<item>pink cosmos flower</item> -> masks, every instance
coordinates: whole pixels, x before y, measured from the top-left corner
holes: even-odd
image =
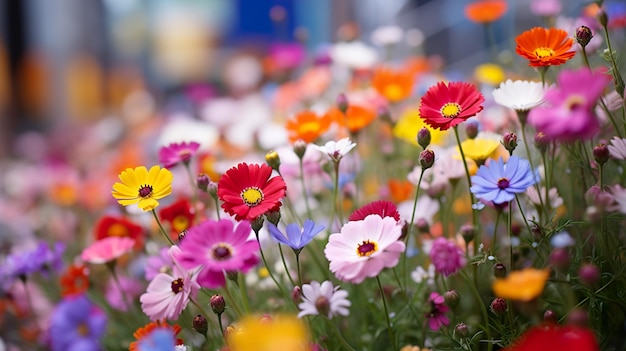
[[[434,241],[430,250],[430,258],[437,272],[442,274],[447,277],[457,272],[465,265],[466,261],[463,252],[455,243],[444,238],[440,237]]]
[[[84,249],[81,255],[82,260],[94,264],[103,264],[114,260],[132,250],[135,244],[135,240],[128,237],[108,237],[94,242],[88,247]]]
[[[228,219],[223,219],[219,221],[208,220],[190,228],[180,246],[181,252],[174,254],[174,258],[183,268],[190,269],[202,266],[197,281],[203,287],[214,289],[225,286],[224,272],[235,271],[246,272],[257,264],[259,260],[257,254],[259,250],[259,244],[255,239],[249,240],[251,229],[249,221],[241,221],[235,229],[232,221]]]
[[[405,244],[399,240],[402,228],[393,217],[381,217],[377,215],[369,215],[362,220],[348,222],[341,228],[341,232],[330,235],[328,244],[325,249],[325,255],[330,262],[330,269],[340,280],[357,284],[362,282],[367,277],[375,277],[385,268],[393,267],[398,263],[400,255],[405,250]]]
[[[557,78],[557,86],[549,88],[545,96],[546,103],[531,110],[527,121],[536,128],[538,132],[542,132],[550,140],[587,140],[594,137],[600,129],[600,122],[592,110],[607,84],[611,81],[611,77],[604,73],[583,68],[577,71],[566,70],[561,72]]]
[[[608,144],[608,147],[609,153],[612,158],[619,160],[626,160],[626,139],[615,136],[611,141],[609,146]]]
[[[153,321],[161,320],[166,318],[172,320],[176,320],[186,307],[190,299],[196,297],[200,287],[197,281],[196,273],[185,270],[174,263],[172,274],[164,273],[157,274],[148,286],[146,293],[142,294],[140,298],[141,306],[144,313]],[[176,246],[172,246],[169,250],[170,257],[181,250]]]
[[[546,16],[544,17],[556,16],[560,14],[562,9],[562,5],[560,0],[531,0],[530,9],[532,13],[538,16]]]
[[[431,310],[426,315],[430,329],[435,331],[440,329],[443,326],[449,325],[449,320],[445,314],[449,309],[449,308],[445,303],[444,297],[436,292],[432,292],[429,297],[428,301],[431,306]]]
[[[159,162],[166,168],[171,168],[180,163],[188,164],[192,156],[196,153],[200,146],[200,144],[196,142],[182,142],[180,143],[173,143],[166,146],[160,148],[158,152],[159,156]]]

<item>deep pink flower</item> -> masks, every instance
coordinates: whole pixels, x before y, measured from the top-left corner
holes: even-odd
[[[348,220],[351,221],[363,220],[366,217],[371,214],[375,214],[381,217],[391,217],[398,221],[400,220],[400,215],[398,212],[396,205],[389,201],[385,200],[377,200],[369,203],[354,211],[350,216]]]
[[[184,268],[191,269],[202,266],[197,282],[203,287],[214,289],[224,286],[225,282],[224,272],[235,271],[245,273],[258,263],[258,257],[259,245],[257,241],[249,238],[251,231],[250,223],[246,221],[240,222],[235,229],[233,223],[230,219],[223,219],[219,221],[208,220],[190,228],[180,246],[181,252],[174,255],[175,260]]]
[[[445,303],[444,297],[436,292],[431,292],[428,301],[431,307],[430,311],[426,315],[430,329],[435,331],[440,329],[443,326],[449,325],[449,320],[445,313],[450,309]]]
[[[548,89],[545,95],[545,103],[531,110],[529,114],[528,122],[536,128],[538,132],[542,132],[547,139],[564,141],[573,140],[587,140],[593,138],[598,132],[600,128],[600,123],[593,109],[604,89],[611,80],[610,76],[601,72],[584,68],[577,71],[566,70],[561,72],[557,78],[557,85]]]
[[[196,142],[183,142],[179,143],[173,143],[167,146],[161,147],[158,152],[159,158],[159,162],[166,168],[171,168],[180,163],[189,163],[192,156],[196,153],[200,146],[200,144]]]
[[[398,240],[401,235],[402,228],[393,217],[381,217],[377,215],[369,215],[363,220],[347,222],[342,228],[340,233],[331,234],[324,252],[330,263],[330,269],[340,280],[357,284],[362,282],[366,277],[375,277],[385,268],[393,267],[398,263],[400,255],[405,250],[405,244]]]
[[[128,237],[107,237],[93,243],[82,251],[81,257],[83,261],[95,264],[103,264],[114,260],[132,250],[135,244],[135,240]]]
[[[465,265],[466,261],[462,250],[451,241],[441,237],[433,242],[430,252],[430,258],[434,266],[437,273],[440,273],[447,277],[457,272]]]

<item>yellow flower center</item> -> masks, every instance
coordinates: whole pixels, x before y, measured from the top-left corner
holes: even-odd
[[[300,133],[315,133],[319,132],[320,128],[320,124],[317,122],[305,122],[300,125],[299,128]]]
[[[258,188],[256,187],[248,187],[242,191],[240,196],[244,202],[247,206],[252,207],[257,205],[263,200],[264,196],[263,192]]]
[[[175,232],[181,232],[183,231],[189,227],[189,220],[186,216],[182,215],[179,215],[174,218],[172,222],[172,226]]]
[[[535,49],[534,53],[538,58],[542,58],[549,57],[553,56],[555,53],[551,48],[544,47],[540,47],[536,49]]]
[[[390,84],[385,87],[384,93],[385,97],[391,101],[397,101],[403,98],[403,91],[401,87],[399,85],[395,84]]]
[[[447,118],[453,118],[457,117],[460,113],[461,111],[461,107],[458,103],[450,102],[448,103],[447,103],[442,107],[440,111],[443,116]]]
[[[364,240],[357,248],[357,254],[361,257],[370,256],[378,250],[378,246],[376,242],[372,242],[368,240]]]
[[[128,232],[127,227],[119,223],[115,223],[109,227],[108,232],[108,236],[110,236],[123,237],[128,235]]]
[[[569,96],[565,102],[565,106],[566,106],[568,110],[575,110],[584,105],[586,101],[584,97],[580,95],[576,94]]]

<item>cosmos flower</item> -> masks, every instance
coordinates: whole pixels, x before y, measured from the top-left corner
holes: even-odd
[[[368,277],[375,277],[385,268],[393,267],[398,263],[400,255],[405,250],[405,244],[400,239],[402,228],[393,217],[381,217],[377,215],[369,215],[364,220],[348,222],[341,228],[341,232],[330,235],[329,240],[324,252],[330,263],[330,270],[342,281],[358,284]]]
[[[546,102],[540,106],[531,110],[528,117],[528,123],[544,134],[548,140],[587,140],[592,138],[599,132],[600,123],[593,110],[604,89],[611,80],[609,75],[596,71],[592,71],[586,68],[575,71],[567,70],[561,71],[557,77],[557,85],[549,88],[545,95]]]
[[[442,130],[446,130],[459,124],[483,110],[484,97],[477,89],[474,85],[462,82],[438,82],[437,84],[429,88],[422,98],[419,112],[422,119],[433,128]]]
[[[496,279],[493,283],[493,290],[495,295],[499,298],[523,301],[528,301],[532,300],[540,295],[550,274],[550,269],[541,269],[527,268],[520,271],[514,271],[508,274],[506,278],[500,279]]]
[[[476,23],[485,24],[494,22],[501,18],[507,12],[507,3],[503,0],[478,0],[465,5],[465,16],[471,21]]]
[[[51,350],[56,351],[76,350],[87,351],[98,351],[102,350],[99,339],[104,335],[107,321],[106,316],[102,310],[94,304],[84,295],[76,295],[64,298],[56,307],[52,314],[49,324],[49,332],[51,343]]]
[[[492,201],[496,204],[502,204],[511,201],[515,198],[515,194],[525,192],[527,188],[536,183],[539,179],[539,173],[531,171],[529,162],[516,156],[511,156],[506,164],[502,159],[496,161],[492,161],[486,166],[484,165],[480,167],[475,175],[471,177],[472,184],[470,191],[479,199],[486,201]]]
[[[428,299],[431,309],[426,315],[428,320],[429,328],[434,331],[438,330],[443,326],[447,326],[450,322],[448,318],[445,313],[449,311],[449,307],[445,303],[444,297],[436,292],[431,292],[431,293]]]
[[[356,210],[352,213],[348,219],[350,221],[356,221],[365,219],[369,215],[373,214],[378,215],[381,217],[389,217],[393,218],[397,221],[401,220],[400,219],[400,215],[395,204],[389,201],[385,200],[377,200],[369,203]]]
[[[445,238],[439,237],[433,243],[429,255],[432,262],[435,268],[436,272],[440,273],[447,277],[459,271],[467,263],[462,249],[458,247],[455,243]]]
[[[166,168],[171,168],[175,166],[180,163],[187,164],[189,163],[193,155],[199,150],[200,144],[196,142],[182,142],[180,143],[172,143],[167,146],[161,147],[158,152],[159,158],[159,162]]]
[[[235,216],[236,221],[245,220],[253,220],[271,210],[277,210],[281,205],[281,199],[285,196],[286,190],[286,185],[281,176],[270,178],[272,174],[272,168],[265,164],[253,164],[241,163],[225,172],[219,181],[217,195],[222,202],[222,207],[224,211]]]
[[[57,272],[61,270],[63,265],[62,256],[65,249],[65,244],[61,242],[56,243],[52,251],[46,242],[40,242],[35,248],[28,250],[13,253],[7,256],[2,265],[2,272],[3,280],[0,286],[7,288],[14,280],[19,279],[23,280],[36,273],[39,273],[47,277],[50,272]]]
[[[96,241],[82,251],[81,256],[81,260],[94,264],[103,264],[112,261],[129,252],[133,249],[135,242],[133,239],[126,237],[114,237],[109,237]]]
[[[609,145],[608,146],[609,153],[612,158],[619,160],[626,160],[626,139],[615,136],[611,141]]]
[[[336,315],[348,316],[349,312],[348,307],[352,304],[348,299],[348,292],[344,290],[340,290],[339,286],[334,287],[330,281],[325,281],[321,283],[313,280],[311,283],[302,285],[302,301],[299,305],[300,311],[298,318],[308,315],[325,315],[330,319]]]
[[[298,140],[302,140],[308,143],[313,142],[329,129],[331,121],[331,118],[327,115],[320,116],[314,112],[306,110],[296,114],[293,118],[287,120],[285,127],[288,133],[290,142],[293,143]]]
[[[105,238],[114,236],[117,237],[127,237],[135,240],[135,249],[139,249],[143,247],[143,239],[144,232],[143,227],[125,218],[105,215],[96,222],[94,230],[95,238],[97,241]]]
[[[516,50],[517,54],[529,60],[529,66],[537,67],[561,65],[573,57],[575,53],[572,49],[574,39],[569,36],[567,32],[561,29],[536,27],[524,32],[516,37]]]
[[[162,273],[167,273],[172,271],[172,267],[174,264],[173,258],[169,254],[169,247],[164,247],[159,250],[158,254],[153,255],[147,258],[145,262],[145,279],[150,282],[157,274]]]
[[[312,144],[311,146],[326,155],[327,155],[330,160],[334,162],[338,162],[349,152],[357,145],[348,138],[344,138],[337,141],[329,141],[323,146]]]
[[[544,96],[547,89],[541,82],[518,80],[512,81],[510,79],[501,83],[499,87],[492,92],[495,102],[500,105],[517,111],[527,111],[542,104],[545,101]]]
[[[113,197],[117,199],[120,204],[124,206],[135,204],[144,211],[149,211],[159,206],[158,200],[172,193],[172,186],[173,176],[171,172],[165,168],[161,169],[160,166],[153,166],[149,171],[143,166],[133,168],[129,168],[121,172],[119,176],[121,183],[114,183],[112,193]]]
[[[268,222],[268,227],[271,237],[278,242],[288,246],[295,250],[300,250],[305,246],[320,232],[326,228],[322,225],[316,225],[311,219],[306,219],[301,229],[297,223],[293,223],[286,226],[286,235],[281,232],[274,224]]]

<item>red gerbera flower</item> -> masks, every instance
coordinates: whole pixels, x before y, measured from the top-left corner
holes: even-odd
[[[94,233],[95,231],[95,239],[98,240],[113,236],[118,237],[128,237],[135,240],[135,249],[140,249],[143,245],[143,236],[144,232],[142,227],[122,217],[104,216],[96,223]]]
[[[374,214],[378,215],[381,217],[391,217],[398,221],[400,220],[400,215],[397,209],[396,205],[389,201],[385,200],[377,200],[369,203],[354,211],[349,217],[349,221],[355,221],[362,220],[369,215]]]
[[[511,346],[505,349],[504,351],[576,351],[598,351],[600,350],[594,334],[591,330],[573,326],[545,325],[547,326],[537,326],[530,329],[523,334],[520,339]]]
[[[474,85],[462,82],[454,82],[448,83],[440,82],[429,88],[421,100],[419,111],[421,118],[430,126],[435,129],[446,130],[457,125],[474,116],[483,109],[484,98]]]
[[[192,226],[194,221],[194,210],[191,204],[188,200],[183,198],[178,200],[169,206],[164,208],[158,213],[162,221],[169,223],[171,229],[170,234],[175,241],[178,237],[178,234]]]
[[[286,185],[281,176],[270,178],[272,174],[272,168],[265,164],[251,164],[241,163],[225,172],[219,181],[217,195],[223,201],[222,208],[231,215],[235,215],[235,220],[248,220],[252,221],[270,210],[277,210],[281,205],[280,200],[285,196],[286,190]]]
[[[176,337],[181,331],[181,327],[177,325],[170,325],[165,322],[165,320],[159,321],[151,322],[142,327],[138,328],[133,334],[136,340],[136,341],[130,343],[129,347],[129,351],[138,351],[138,346],[139,342],[145,337],[149,335],[156,329],[163,328],[172,330]],[[176,341],[176,345],[183,345],[183,340],[177,337]]]
[[[70,295],[76,295],[82,293],[87,290],[89,286],[88,271],[87,267],[83,265],[77,265],[75,264],[68,267],[67,271],[60,277],[61,293],[63,297]]]

